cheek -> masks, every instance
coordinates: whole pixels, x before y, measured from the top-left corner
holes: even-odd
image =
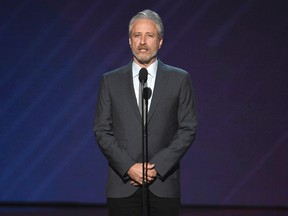
[[[136,49],[136,47],[134,43],[131,43],[130,46],[131,49],[134,50]]]
[[[133,48],[133,47],[137,47],[137,42],[135,40],[131,40],[130,43],[130,47]]]
[[[156,50],[160,49],[160,44],[159,43],[155,43],[154,45],[153,43],[153,49]]]

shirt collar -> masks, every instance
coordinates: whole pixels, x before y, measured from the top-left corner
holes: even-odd
[[[156,77],[157,69],[158,65],[158,61],[156,58],[156,61],[152,63],[152,64],[147,67],[148,74],[154,78]],[[138,64],[133,61],[132,66],[132,72],[133,78],[134,78],[139,75],[139,72],[141,68]]]

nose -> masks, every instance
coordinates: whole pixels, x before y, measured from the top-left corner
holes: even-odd
[[[146,43],[146,39],[145,36],[142,36],[140,40],[140,44],[142,45]]]

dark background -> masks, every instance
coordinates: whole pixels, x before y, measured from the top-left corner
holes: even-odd
[[[178,0],[156,1],[124,0],[120,1],[90,0],[1,0],[0,5],[0,136],[0,202],[30,202],[34,203],[53,202],[70,202],[100,204],[105,203],[105,185],[107,164],[96,143],[92,131],[98,85],[99,79],[103,73],[127,63],[132,59],[128,43],[128,23],[131,17],[141,10],[149,8],[158,12],[163,19],[165,30],[164,45],[159,53],[159,58],[164,62],[188,70],[191,75],[196,96],[200,124],[196,140],[182,161],[182,203],[191,205],[250,206],[288,206],[287,172],[288,112],[288,0]]]

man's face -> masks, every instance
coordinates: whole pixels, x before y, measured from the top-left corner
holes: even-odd
[[[129,43],[134,57],[134,61],[140,65],[146,67],[153,63],[156,59],[156,55],[158,50],[162,45],[163,39],[159,37],[156,25],[152,20],[146,19],[137,19],[133,24],[131,29],[131,33],[129,39]]]

